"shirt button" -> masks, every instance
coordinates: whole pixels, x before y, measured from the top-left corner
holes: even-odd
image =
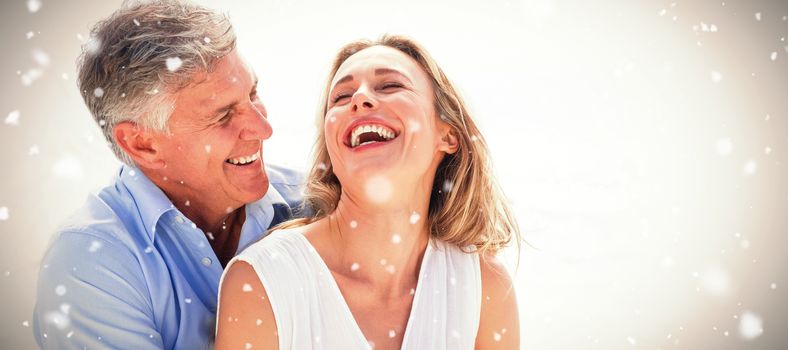
[[[208,265],[209,267],[212,263],[212,260],[210,258],[206,257],[205,257],[201,259],[202,264],[207,267]]]
[[[180,216],[176,216],[175,221],[180,224],[184,223],[184,221],[183,217],[179,215]]]

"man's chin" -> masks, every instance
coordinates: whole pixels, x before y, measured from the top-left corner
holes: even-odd
[[[266,194],[268,190],[269,186],[269,182],[267,176],[264,175],[263,178],[258,181],[249,181],[243,184],[240,184],[236,187],[239,192],[239,200],[246,204],[262,199]]]

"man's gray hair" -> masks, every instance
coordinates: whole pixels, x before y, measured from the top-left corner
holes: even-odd
[[[128,2],[106,19],[95,25],[78,61],[78,83],[83,99],[117,157],[126,164],[133,165],[132,159],[119,147],[112,134],[115,126],[122,121],[132,121],[141,127],[168,133],[168,121],[174,107],[174,94],[191,83],[198,73],[212,71],[216,62],[235,48],[236,37],[227,16],[207,8],[181,1],[169,0],[157,0],[141,2]]]

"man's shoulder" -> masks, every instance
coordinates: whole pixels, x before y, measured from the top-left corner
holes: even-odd
[[[310,211],[303,207],[304,195],[304,187],[306,180],[306,176],[304,172],[293,168],[276,165],[266,165],[266,171],[271,185],[287,204],[290,209],[295,210],[295,216],[303,216]]]
[[[296,168],[274,164],[266,164],[265,169],[270,183],[275,186],[304,186],[306,179],[306,173],[303,171]]]
[[[139,220],[134,219],[138,214],[133,207],[124,201],[117,193],[118,189],[114,186],[109,186],[88,196],[84,204],[59,225],[50,243],[50,249],[57,246],[70,247],[69,242],[77,242],[90,241],[103,246],[114,247],[121,249],[133,249],[140,246],[144,246],[147,239],[140,231]]]

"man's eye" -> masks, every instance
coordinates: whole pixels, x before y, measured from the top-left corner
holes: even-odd
[[[218,120],[218,124],[226,124],[230,119],[232,115],[232,111],[228,111]]]

